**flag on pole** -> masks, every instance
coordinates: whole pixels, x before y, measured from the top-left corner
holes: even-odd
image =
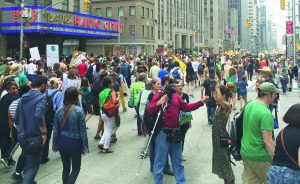
[[[179,66],[182,71],[183,71],[184,75],[186,75],[186,66],[184,62],[180,60],[178,59],[180,58],[178,58],[174,55],[172,56],[174,60],[178,62],[180,66]]]

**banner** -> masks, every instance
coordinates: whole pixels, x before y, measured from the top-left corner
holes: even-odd
[[[186,75],[186,66],[184,62],[180,60],[174,55],[173,54],[173,59],[178,62],[180,66],[179,66],[182,71],[183,71],[184,75]]]
[[[37,61],[41,59],[40,56],[39,52],[38,47],[34,47],[29,49],[32,60],[33,58],[36,62]]]
[[[286,21],[286,34],[293,34],[293,22],[291,21]]]
[[[46,52],[47,66],[50,67],[54,67],[52,66],[56,63],[59,63],[59,46],[57,45],[46,45]]]

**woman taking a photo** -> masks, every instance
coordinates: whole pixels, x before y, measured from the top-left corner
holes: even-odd
[[[103,91],[99,94],[99,99],[101,118],[104,123],[104,132],[102,137],[99,143],[98,148],[104,153],[112,153],[113,151],[110,147],[111,136],[112,134],[112,130],[114,126],[115,122],[115,116],[111,117],[110,117],[104,112],[103,111],[103,107],[106,101],[110,98],[112,98],[113,103],[116,104],[118,103],[118,100],[116,92],[113,89],[113,81],[111,77],[104,77],[103,81],[102,82]]]
[[[63,184],[74,184],[78,176],[80,171],[81,161],[81,155],[89,153],[89,149],[86,128],[85,115],[83,109],[78,105],[79,101],[77,88],[73,87],[66,89],[64,96],[64,106],[58,109],[54,118],[53,147],[53,152],[59,151],[63,164],[63,171],[62,176]],[[72,171],[70,170],[72,166]]]
[[[284,122],[288,124],[279,134],[276,139],[275,156],[274,154],[273,160],[270,167],[268,176],[270,184],[296,184],[300,183],[300,133],[299,135],[300,129],[300,114],[299,116],[300,108],[300,104],[296,104],[291,107],[287,111],[283,118]]]
[[[230,102],[232,95],[229,89],[222,85],[217,85],[213,94],[213,96],[216,101],[218,105],[213,121],[212,126],[212,135],[213,149],[213,153],[212,172],[217,175],[224,180],[224,184],[235,184],[235,179],[234,174],[231,166],[230,155],[228,152],[228,145],[222,145],[221,140],[223,138],[228,138],[229,135],[226,129],[227,122],[228,122],[231,111],[231,106]]]

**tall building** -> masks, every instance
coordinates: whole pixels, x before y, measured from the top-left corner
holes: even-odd
[[[260,15],[262,16],[260,16],[261,22],[260,33],[261,47],[259,48],[263,49],[267,49],[268,48],[267,41],[267,10],[266,5],[262,5],[260,8],[260,13],[261,11]]]
[[[237,11],[237,26],[235,30],[237,30],[237,44],[236,42],[235,47],[236,49],[240,48],[241,42],[242,26],[245,24],[242,24],[242,18],[241,11],[242,13],[242,8],[241,6],[242,0],[228,0],[228,7],[230,10],[234,9]],[[230,12],[232,11],[228,11]],[[244,13],[243,14],[244,16]]]
[[[88,41],[87,46],[88,50],[92,51],[96,53],[109,54],[137,54],[142,53],[151,54],[155,52],[155,27],[158,21],[155,17],[155,8],[154,1],[150,0],[138,1],[140,0],[126,0],[122,1],[116,0],[93,0],[92,13],[96,16],[104,16],[112,18],[119,20],[122,25],[122,31],[121,29],[120,39],[107,40],[103,40],[93,39]]]
[[[204,12],[203,20],[204,24],[202,24],[204,32],[204,38],[205,40],[204,45],[210,48],[213,48],[214,52],[215,53],[219,53],[223,51],[224,51],[224,43],[225,35],[224,33],[225,29],[228,25],[228,1],[226,0],[203,0]]]
[[[0,27],[1,31],[0,38],[0,55],[9,56],[18,58],[20,54],[20,45],[22,46],[23,56],[29,58],[30,56],[29,48],[34,47],[38,47],[40,55],[46,55],[46,44],[54,44],[59,45],[59,54],[70,55],[76,50],[82,51],[86,51],[87,47],[87,40],[94,38],[101,39],[118,39],[118,20],[106,17],[93,16],[89,14],[91,5],[83,2],[88,2],[90,1],[74,0],[24,0],[24,12],[22,16],[22,9],[20,5],[21,0],[0,0],[0,5],[1,23]],[[20,44],[21,27],[23,28],[24,42]]]
[[[88,48],[96,52],[96,50],[102,53],[116,53],[120,44],[120,53],[128,54],[145,53],[147,54],[160,53],[166,48],[175,52],[189,52],[195,49],[200,49],[203,38],[201,25],[202,21],[201,17],[202,11],[202,0],[145,0],[141,1],[135,0],[126,0],[122,1],[114,0],[93,0],[93,14],[97,14],[100,12],[116,19],[120,19],[123,25],[122,33],[119,40],[108,40],[99,42],[98,40],[92,40],[88,42]],[[118,16],[118,9],[122,12]]]

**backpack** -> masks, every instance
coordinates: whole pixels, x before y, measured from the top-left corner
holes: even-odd
[[[203,64],[199,64],[198,67],[197,71],[199,72],[197,73],[203,73],[204,69],[204,65]]]
[[[146,129],[149,135],[153,131],[153,135],[153,136],[157,135],[157,134],[161,129],[163,125],[162,123],[163,121],[162,117],[162,113],[161,112],[159,117],[158,116],[160,110],[155,113],[150,115],[148,112],[148,108],[153,98],[154,94],[155,93],[151,92],[148,97],[147,99],[146,108],[145,106],[145,111],[143,119],[144,124]],[[157,119],[158,118],[160,118],[159,119],[155,129],[154,132],[153,129]],[[159,93],[159,100],[163,95],[163,93]]]
[[[244,107],[242,111],[235,114],[232,121],[230,122],[229,137],[231,138],[232,142],[231,146],[229,147],[229,151],[235,160],[236,161],[241,161],[242,159],[240,152],[241,148],[241,140],[243,136],[243,124],[244,110],[246,106],[250,101],[244,106]]]
[[[174,80],[180,80],[181,78],[181,77],[178,70],[180,69],[179,68],[175,69],[172,73],[173,78],[174,76]]]
[[[55,115],[56,111],[53,108],[53,98],[58,91],[59,90],[57,90],[53,92],[52,95],[49,96],[48,94],[48,90],[46,93],[46,107],[45,116],[45,120],[47,124],[51,123],[52,125]]]

